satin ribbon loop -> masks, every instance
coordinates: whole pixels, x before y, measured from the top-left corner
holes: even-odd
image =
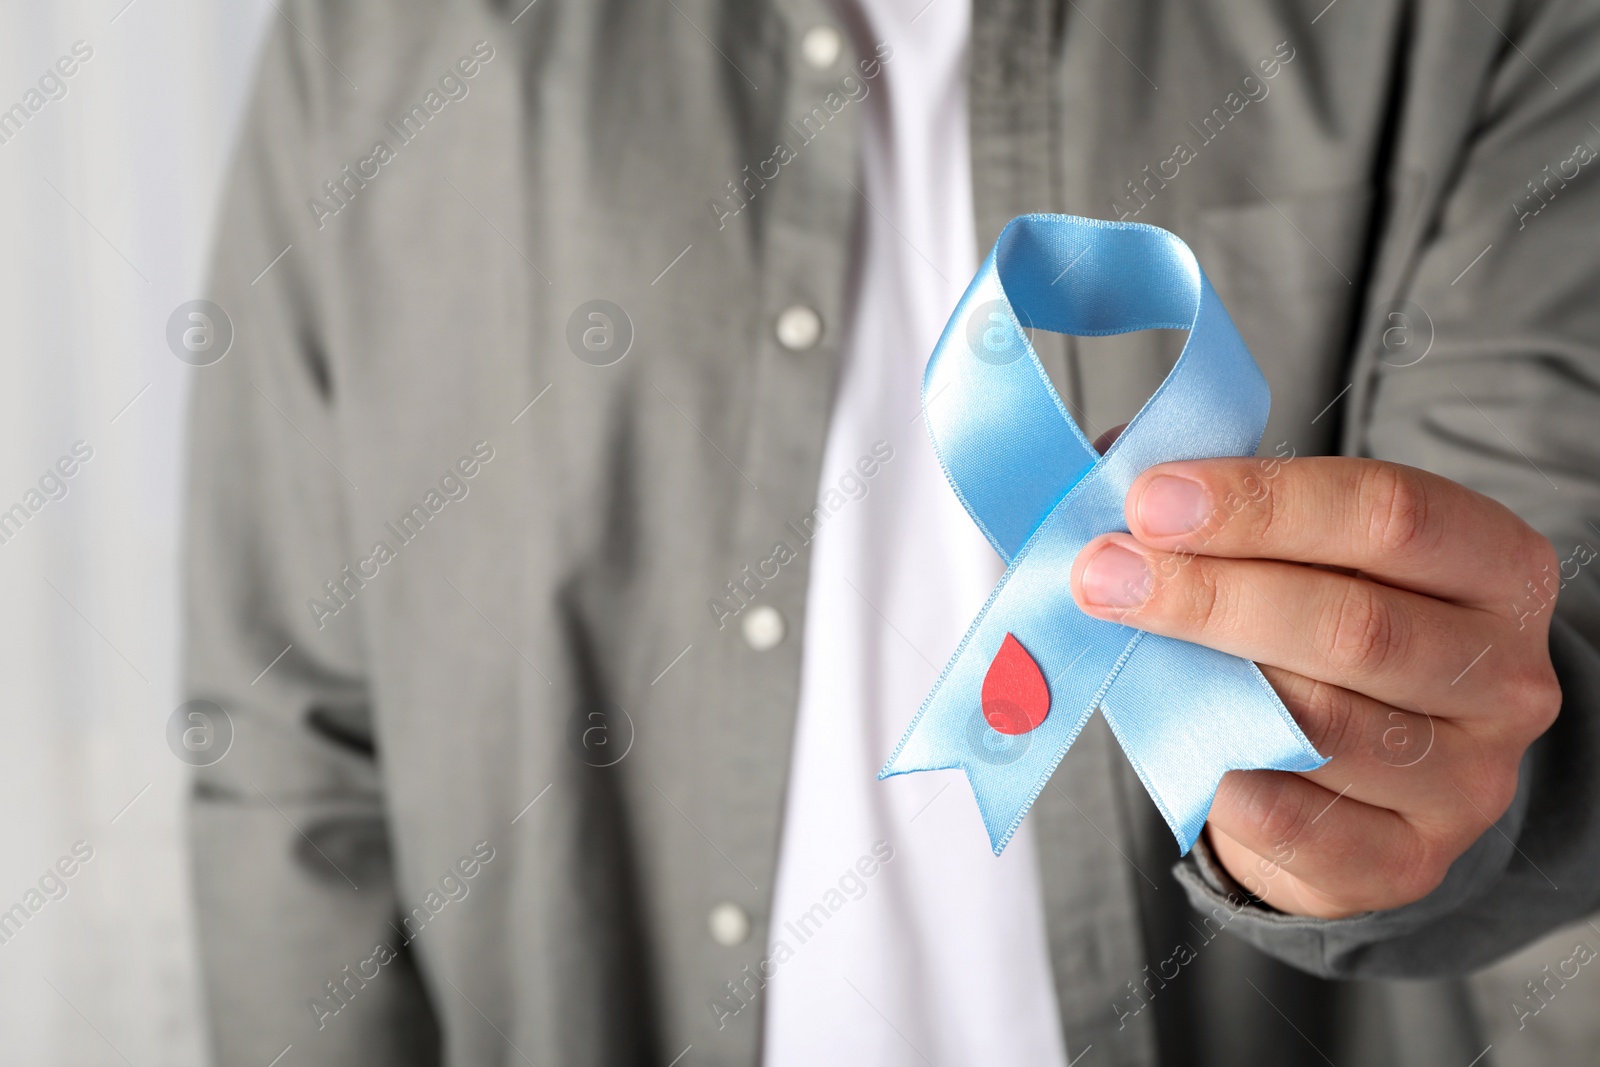
[[[936,452],[955,493],[1008,567],[879,776],[958,767],[966,772],[997,856],[1097,707],[1186,854],[1202,829],[1223,772],[1262,767],[1304,772],[1324,763],[1253,663],[1207,648],[1090,617],[1077,608],[1068,588],[1071,563],[1091,538],[1126,528],[1122,503],[1136,476],[1153,465],[1174,460],[1254,455],[1265,428],[1271,398],[1265,380],[1190,249],[1176,235],[1152,226],[1057,215],[1025,215],[1008,224],[961,299],[927,364],[922,405]],[[1080,336],[1102,336],[1148,329],[1185,329],[1190,334],[1171,372],[1103,456],[1097,453],[1068,412],[1031,347],[1024,326]],[[1049,691],[1049,713],[1037,727],[1004,734],[983,717],[983,683],[1008,634],[1013,635],[1040,669]]]

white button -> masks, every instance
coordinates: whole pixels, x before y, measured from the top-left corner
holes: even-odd
[[[837,59],[842,49],[842,36],[832,25],[816,25],[805,33],[801,42],[801,53],[807,63],[816,70],[825,70],[831,67]]]
[[[785,635],[785,625],[783,617],[774,607],[763,605],[751,609],[742,622],[742,633],[748,645],[756,651],[765,651],[774,648],[782,641]]]
[[[819,314],[811,308],[796,304],[784,310],[778,317],[776,324],[776,337],[783,346],[793,351],[802,351],[812,348],[820,339],[823,325]]]
[[[750,934],[751,926],[750,919],[745,910],[736,904],[724,902],[713,907],[708,916],[708,925],[713,940],[725,947],[734,947],[744,942]]]

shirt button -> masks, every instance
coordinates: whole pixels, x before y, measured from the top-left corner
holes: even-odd
[[[821,337],[823,326],[820,316],[814,309],[801,305],[795,305],[786,309],[778,316],[775,330],[777,338],[784,347],[792,351],[805,351],[815,346]]]
[[[826,70],[834,64],[842,49],[842,37],[838,30],[826,24],[813,27],[804,34],[801,41],[801,53],[807,64],[817,70]]]
[[[713,940],[718,944],[725,947],[734,947],[744,942],[749,936],[751,929],[750,919],[746,911],[736,904],[725,902],[714,906],[708,914],[708,926]]]
[[[785,637],[785,622],[778,610],[768,605],[763,605],[751,609],[742,622],[742,633],[748,645],[756,651],[767,651],[777,646]]]

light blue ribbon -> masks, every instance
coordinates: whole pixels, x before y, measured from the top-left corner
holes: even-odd
[[[879,776],[957,767],[966,771],[996,855],[1002,851],[1095,709],[1099,708],[1185,854],[1200,834],[1222,776],[1229,769],[1268,768],[1303,772],[1324,764],[1253,662],[1214,650],[1090,617],[1077,608],[1068,585],[1073,560],[1091,538],[1126,529],[1123,500],[1136,477],[1152,465],[1175,460],[1254,455],[1266,424],[1270,401],[1268,385],[1191,251],[1177,236],[1156,227],[1055,215],[1026,215],[1009,223],[957,306],[926,367],[922,403],[936,452],[959,499],[1009,566]],[[1189,330],[1187,343],[1167,378],[1102,457],[1065,410],[1021,324],[1068,334],[1098,336],[1161,328]],[[1016,736],[996,732],[982,716],[981,691],[988,667],[1009,632],[1039,665],[1050,691],[1050,711],[1040,726]]]

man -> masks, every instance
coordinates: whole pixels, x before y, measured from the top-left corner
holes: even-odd
[[[197,883],[214,1035],[223,1062],[870,1063],[1464,1063],[1483,1049],[1458,983],[1397,987],[1326,979],[1459,976],[1594,908],[1599,613],[1591,574],[1596,344],[1590,111],[1600,96],[1596,14],[1573,6],[1005,3],[593,4],[460,2],[440,7],[286,4],[267,48],[222,228],[213,295],[236,323],[236,350],[197,383],[190,567],[191,695],[220,703],[236,730],[231,751],[201,774],[194,813]],[[1000,571],[943,481],[917,414],[919,369],[981,253],[1012,214],[1043,210],[1160,224],[1188,239],[1275,390],[1263,458],[1153,469],[1129,493],[1127,533],[1100,538],[1063,577],[1083,611],[1255,659],[1329,763],[1317,772],[1230,774],[1196,852],[1183,860],[1099,719],[1079,738],[1004,856],[992,859],[958,774],[872,778]],[[1177,345],[1152,331],[1093,342],[1037,334],[1040,360],[1091,435],[1128,419],[1161,382]]]

